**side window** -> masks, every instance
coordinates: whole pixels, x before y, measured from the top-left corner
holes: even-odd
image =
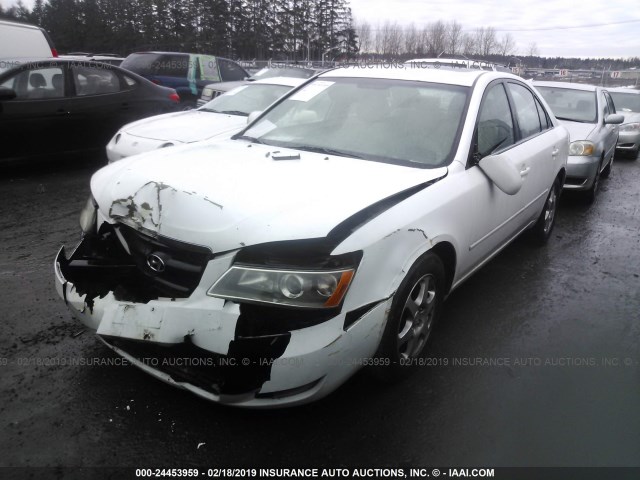
[[[486,94],[481,107],[477,129],[477,153],[483,157],[488,155],[498,150],[506,148],[514,143],[514,128],[510,109],[505,89],[502,84],[497,84],[490,88]]]
[[[604,92],[605,97],[607,102],[608,107],[611,114],[615,114],[616,113],[616,109],[613,101],[611,97],[608,92]]]
[[[181,54],[168,54],[160,57],[157,61],[153,63],[153,72],[155,75],[162,76],[187,78],[190,65],[190,60],[189,55]]]
[[[128,89],[132,89],[136,87],[137,85],[137,81],[132,78],[126,75],[122,75],[122,77],[124,80],[125,88]]]
[[[521,134],[523,139],[533,136],[541,132],[542,128],[538,111],[533,94],[524,86],[509,82],[508,86],[513,100],[517,119]]]
[[[77,96],[83,96],[115,93],[121,90],[119,78],[115,72],[106,68],[102,68],[82,66],[75,66],[72,68],[73,74],[73,79]]]
[[[613,112],[611,112],[604,92],[601,92],[600,97],[600,102],[602,103],[603,113],[603,118]]]
[[[543,130],[552,128],[553,126],[548,113],[546,111],[538,99],[536,98],[535,100],[539,115],[541,124]]]
[[[213,82],[221,82],[220,73],[218,69],[219,60],[215,56],[205,55],[199,55],[197,60],[199,65],[200,73],[197,79]]]
[[[242,80],[248,75],[241,67],[234,62],[228,60],[222,59],[218,59],[221,74],[223,81],[235,81]]]
[[[62,67],[45,67],[31,70],[24,70],[11,77],[2,84],[3,87],[11,88],[16,92],[16,96],[15,100],[30,100],[60,98],[65,97],[64,78],[64,73]]]

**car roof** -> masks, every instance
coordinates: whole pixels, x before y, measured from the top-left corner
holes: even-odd
[[[248,82],[248,85],[257,84],[269,84],[286,86],[295,87],[300,85],[309,79],[305,78],[289,77],[271,77],[265,79]]]
[[[129,56],[139,54],[158,54],[181,55],[192,55],[203,56],[205,55],[211,57],[219,58],[223,59],[228,60],[227,58],[221,56],[202,53],[185,52],[165,51],[139,51],[137,52],[133,52],[129,54]]]
[[[537,86],[549,87],[570,89],[577,90],[590,91],[594,92],[603,87],[586,84],[575,83],[565,82],[543,81],[538,81],[534,80],[532,85]]]
[[[334,69],[322,73],[315,78],[337,77],[354,78],[373,78],[407,80],[430,82],[466,86],[472,86],[477,79],[481,76],[490,75],[496,78],[510,78],[522,80],[520,77],[507,73],[478,70],[469,70],[465,69],[455,70],[406,66],[396,66],[368,64],[368,65],[351,66]]]
[[[31,24],[24,23],[2,19],[0,19],[0,24],[9,25],[19,27],[29,28],[30,29],[41,30],[41,28],[35,25]]]
[[[607,91],[617,93],[623,93],[640,94],[640,90],[637,90],[633,88],[627,87],[612,87],[606,89]]]

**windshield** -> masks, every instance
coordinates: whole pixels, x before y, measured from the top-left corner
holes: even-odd
[[[584,123],[596,123],[597,119],[596,102],[596,95],[595,91],[578,90],[566,88],[548,87],[535,85],[537,89],[548,103],[554,114],[560,120],[566,120]]]
[[[289,86],[266,84],[252,84],[238,87],[218,97],[202,106],[200,110],[218,113],[224,113],[234,115],[248,116],[251,112],[263,110],[293,88]]]
[[[284,100],[253,125],[240,137],[266,144],[385,162],[428,168],[438,167],[447,164],[454,154],[468,91],[467,87],[398,80],[359,78],[322,78],[314,81]]]
[[[609,92],[614,102],[615,107],[617,112],[640,112],[640,93],[629,93],[613,92]]]

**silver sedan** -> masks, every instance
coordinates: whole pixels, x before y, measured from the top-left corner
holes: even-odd
[[[534,85],[546,100],[556,117],[569,131],[571,140],[567,170],[567,176],[564,189],[582,191],[589,204],[595,200],[600,178],[607,178],[611,171],[620,125],[625,118],[616,112],[613,100],[607,90],[600,87],[582,84],[561,82],[534,82]]]
[[[616,110],[624,116],[624,122],[620,126],[618,142],[616,148],[617,152],[628,154],[635,158],[637,157],[640,150],[640,90],[636,90],[629,88],[612,88],[607,90],[609,91],[616,107]]]

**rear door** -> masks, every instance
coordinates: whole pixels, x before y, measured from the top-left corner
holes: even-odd
[[[103,147],[121,126],[126,123],[132,117],[131,113],[132,107],[128,100],[129,95],[122,85],[122,79],[116,70],[105,64],[85,62],[79,62],[71,64],[71,78],[72,96],[69,103],[69,111],[74,133],[75,140],[79,148],[96,148]]]
[[[473,220],[469,230],[468,248],[469,256],[461,267],[465,275],[489,258],[531,223],[539,214],[553,180],[554,154],[558,155],[556,141],[559,137],[551,128],[551,124],[544,112],[544,129],[540,111],[542,107],[529,89],[518,83],[496,81],[487,87],[479,112],[471,163],[467,170],[470,187],[469,207]],[[500,190],[482,171],[477,165],[478,161],[488,155],[500,155],[502,161],[511,163],[523,179],[522,188],[514,195],[509,195]]]
[[[49,62],[36,62],[23,65],[18,71],[3,76],[0,85],[14,90],[16,94],[15,99],[0,102],[0,129],[3,139],[0,158],[14,158],[57,153],[71,149],[69,143],[71,123],[69,112],[70,100],[67,69],[65,64],[53,64]]]

